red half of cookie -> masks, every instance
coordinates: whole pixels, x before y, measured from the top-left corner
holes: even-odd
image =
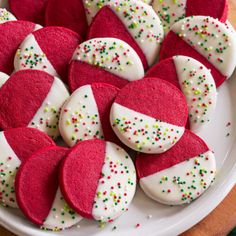
[[[70,29],[74,31],[79,33],[83,38],[85,38],[88,26],[84,7],[83,2],[82,0],[70,0],[66,2],[66,8],[65,5],[65,1],[63,0],[49,0],[47,5],[46,12],[45,20],[47,26],[62,26]]]
[[[39,24],[44,25],[44,19],[46,6],[48,2],[48,0],[36,0],[38,1],[24,0],[19,1],[17,0],[9,0],[9,5],[12,12],[19,20],[25,20],[34,22]]]
[[[0,49],[0,71],[4,72],[5,73],[10,74],[13,72],[14,68],[14,57],[17,50],[22,41],[24,40],[26,36],[35,30],[36,25],[33,23],[25,21],[11,21],[0,25],[0,42],[1,40]]]

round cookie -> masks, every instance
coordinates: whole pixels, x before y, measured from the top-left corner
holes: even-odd
[[[204,16],[210,16],[218,19],[223,22],[227,21],[228,11],[228,0],[210,0],[206,1],[198,0],[180,0],[176,1],[170,0],[153,0],[152,5],[153,8],[159,17],[162,22],[164,29],[165,33],[168,33],[174,23],[186,17],[199,15]]]
[[[66,201],[70,204],[72,208],[82,216],[86,218],[92,218],[104,222],[111,222],[116,218],[126,211],[134,196],[136,187],[136,172],[132,160],[124,150],[115,144],[96,139],[98,140],[90,140],[82,142],[76,145],[62,163],[60,177],[60,187]]]
[[[173,84],[180,89],[181,89],[185,96],[188,104],[190,127],[192,131],[196,132],[202,129],[205,125],[211,118],[214,112],[216,106],[217,98],[217,93],[215,84],[214,79],[211,74],[209,70],[202,64],[196,60],[192,58],[184,56],[174,56],[174,57],[166,59],[157,64],[150,69],[145,76],[148,77],[155,77],[163,79]]]
[[[16,178],[15,186],[17,202],[21,210],[30,221],[38,225],[43,229],[56,231],[71,227],[76,224],[82,219],[78,214],[73,211],[65,201],[61,193],[58,179],[60,163],[67,156],[69,149],[58,147],[49,147],[41,150],[34,154],[23,163],[19,169]]]
[[[21,44],[16,53],[14,62],[14,66],[16,71],[27,69],[36,69],[44,71],[54,76],[60,77],[63,81],[67,81],[68,65],[75,50],[79,43],[81,39],[79,35],[74,32],[62,27],[46,27],[31,33]]]
[[[141,187],[145,193],[147,195],[154,200],[167,205],[178,205],[191,202],[205,192],[206,190],[211,184],[215,177],[216,171],[216,162],[214,154],[209,149],[202,139],[197,136],[190,131],[186,130],[179,142],[171,149],[165,153],[156,155],[140,154],[136,160],[136,168],[138,173],[139,181]]]
[[[2,84],[6,84],[5,83],[9,78],[10,77],[6,74],[2,72],[0,72],[0,88],[4,85]]]
[[[13,72],[14,68],[14,57],[17,50],[17,49],[26,36],[35,30],[38,29],[39,26],[33,23],[24,21],[11,21],[7,22],[3,23],[5,24],[0,24],[0,42],[1,40],[0,48],[0,71],[6,73],[6,74],[10,74]]]
[[[140,152],[149,153],[161,153],[166,151],[176,144],[183,134],[187,120],[188,114],[188,109],[185,98],[180,90],[167,81],[156,78],[146,78],[139,81],[135,81],[125,86],[118,94],[112,106],[110,114],[110,120],[113,130],[122,142],[132,149]]]
[[[10,21],[15,21],[17,20],[13,14],[8,11],[4,8],[0,8],[0,24],[3,23]]]
[[[69,146],[73,146],[79,141],[98,138],[103,139],[114,142],[118,144],[120,143],[119,140],[114,133],[110,125],[109,118],[110,110],[111,106],[114,101],[119,89],[113,86],[108,84],[99,83],[95,83],[91,85],[86,85],[81,87],[75,91],[63,106],[61,111],[59,125],[60,132],[63,139]]]
[[[0,158],[0,204],[7,206],[16,208],[17,206],[15,195],[14,187],[15,175],[21,163],[25,161],[30,156],[35,152],[42,148],[55,145],[53,141],[45,134],[35,129],[31,128],[18,128],[0,132],[0,151],[1,149]]]
[[[192,16],[179,21],[172,26],[171,30],[163,42],[162,47],[160,53],[160,60],[161,60],[177,55],[182,55],[191,57],[197,60],[203,64],[209,69],[210,69],[214,79],[217,87],[219,87],[225,80],[231,76],[234,70],[236,63],[236,42],[234,36],[236,35],[222,23],[217,20],[210,17],[200,16]]]
[[[43,25],[44,25],[44,18],[46,6],[48,2],[48,0],[39,0],[35,1],[29,0],[8,0],[9,2],[9,6],[14,15],[20,20],[25,20],[37,23]]]
[[[44,72],[35,70],[23,70],[12,75],[0,90],[0,128],[4,130],[11,128],[30,126],[43,131],[53,138],[57,138],[59,135],[59,130],[58,126],[60,109],[61,107],[69,96],[69,94],[65,86],[61,80]]]
[[[146,4],[141,1],[131,0],[124,0],[117,2],[109,2],[109,5],[103,7],[97,14],[94,18],[90,26],[87,37],[90,39],[94,38],[105,37],[111,37],[120,39],[124,41],[130,45],[136,52],[139,56],[143,64],[145,70],[153,64],[157,59],[161,43],[164,37],[163,28],[160,20],[152,8],[152,7]]]
[[[144,71],[141,60],[133,49],[126,43],[118,39],[112,38],[96,38],[84,42],[78,46],[74,53],[72,60],[70,64],[69,73],[69,85],[71,92],[84,85],[95,83],[107,83],[113,85],[118,88],[121,88],[131,81],[136,80],[142,79],[144,75]]]

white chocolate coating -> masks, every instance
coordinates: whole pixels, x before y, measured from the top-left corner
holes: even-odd
[[[59,125],[60,131],[64,141],[71,147],[75,145],[79,141],[91,139],[95,138],[104,139],[103,134],[102,126],[100,121],[98,109],[93,93],[92,89],[90,85],[86,85],[77,89],[71,96],[67,101],[62,108],[61,112]]]
[[[58,189],[51,209],[49,214],[44,222],[42,226],[43,229],[47,229],[51,230],[56,231],[64,229],[69,228],[77,223],[82,220],[82,217],[72,210],[65,201],[61,193],[60,189]]]
[[[41,106],[36,113],[31,121],[30,121],[28,126],[31,127],[36,128],[44,132],[54,139],[55,139],[60,135],[59,132],[59,125],[58,127],[60,110],[63,105],[69,96],[69,93],[66,87],[63,82],[59,79],[55,77],[52,85],[48,94],[44,100]]]
[[[114,103],[111,108],[110,119],[111,125],[114,131],[120,140],[126,145],[132,149],[140,152],[147,153],[162,153],[166,151],[176,144],[183,134],[185,128],[173,125],[156,119],[146,115],[140,113],[125,107],[117,103]]]
[[[185,9],[186,11],[186,4],[187,0],[153,0],[152,5],[153,8],[159,17],[162,23],[165,33],[166,34],[168,33],[172,25],[178,21],[184,18],[185,18],[186,14]]]
[[[147,195],[154,200],[164,204],[171,205],[180,205],[185,203],[189,203],[201,195],[211,184],[215,177],[216,169],[216,163],[215,158],[212,152],[210,151],[207,152],[183,162],[169,168],[148,176],[144,177],[140,179],[140,185],[146,195]]]
[[[6,74],[2,72],[0,72],[0,88],[4,85],[2,84],[6,84],[5,83],[9,78],[10,77]]]
[[[216,19],[211,17],[201,16],[191,16],[193,17],[188,17],[174,24],[171,29],[174,32],[183,40],[191,46],[209,61],[217,69],[221,72],[221,74],[229,78],[232,74],[235,68],[236,64],[236,45],[235,34],[230,30],[222,23]]]
[[[105,162],[102,169],[102,176],[99,181],[94,202],[92,213],[94,219],[99,220],[103,222],[110,222],[121,215],[122,213],[126,211],[134,196],[136,188],[136,173],[134,165],[131,159],[127,153],[123,149],[116,145],[110,142],[106,142],[106,151]]]
[[[14,63],[15,71],[23,70],[26,69],[30,69],[41,70],[50,74],[53,76],[59,77],[56,71],[53,66],[47,58],[46,54],[43,52],[36,40],[33,34],[29,34],[21,44],[17,51],[15,56]],[[39,30],[41,26],[37,25],[35,30]]]
[[[152,8],[152,7],[146,4],[141,1],[133,0],[124,0],[122,1],[115,1],[115,3],[110,3],[109,6],[117,16],[126,28],[127,30],[139,46],[143,52],[147,60],[149,66],[151,66],[157,59],[160,48],[161,43],[164,37],[164,33],[162,25],[160,19]]]
[[[84,42],[78,46],[74,53],[72,60],[76,60],[86,62],[91,65],[99,67],[113,74],[130,81],[138,80],[143,78],[144,74],[144,70],[140,59],[136,52],[125,42],[118,39],[112,38],[96,38]]]
[[[15,16],[4,8],[0,8],[0,24],[3,23],[10,21],[15,21],[17,20]]]
[[[189,118],[191,130],[195,132],[200,131],[211,118],[214,113],[216,105],[217,99],[217,95],[216,86],[213,78],[209,70],[202,64],[196,60],[192,58],[184,56],[175,56],[173,58],[175,65],[181,89],[185,96],[187,101],[189,112]]]
[[[1,149],[0,156],[0,202],[3,206],[7,206],[15,208],[18,208],[15,195],[14,186],[15,177],[17,170],[20,165],[21,162],[13,150],[8,143],[5,137],[4,132],[0,132],[0,151]]]

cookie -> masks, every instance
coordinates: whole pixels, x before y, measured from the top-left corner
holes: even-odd
[[[114,101],[119,89],[113,86],[108,84],[99,83],[95,83],[91,85],[86,85],[81,87],[75,91],[67,101],[62,108],[60,118],[59,127],[61,135],[66,143],[70,146],[74,146],[77,142],[90,139],[97,139],[95,138],[103,139],[114,142],[118,144],[120,143],[118,139],[114,133],[110,125],[109,118],[110,110],[111,106]]]
[[[181,137],[183,135],[188,116],[188,108],[184,96],[180,90],[167,81],[156,78],[146,78],[139,81],[135,81],[125,86],[118,94],[112,106],[110,114],[110,120],[113,130],[122,142],[132,149],[140,152],[149,153],[161,153],[166,151],[176,144]]]
[[[3,23],[10,21],[15,21],[17,20],[13,14],[8,11],[4,8],[0,8],[0,24]]]
[[[227,21],[228,13],[228,0],[210,0],[206,1],[198,0],[180,0],[176,1],[170,0],[153,0],[152,5],[153,8],[159,17],[162,22],[164,29],[165,33],[168,33],[172,25],[178,21],[187,17],[199,15],[204,16],[210,16],[218,19],[223,22]]]
[[[34,154],[23,163],[19,169],[16,178],[15,186],[17,202],[21,210],[30,221],[40,226],[44,229],[56,231],[71,227],[79,222],[82,218],[71,209],[65,201],[60,191],[58,178],[60,163],[66,156],[69,150],[61,147],[49,147],[41,150]]]
[[[139,56],[143,64],[145,70],[154,63],[157,59],[161,43],[164,37],[163,28],[160,20],[152,8],[152,7],[146,4],[141,1],[131,0],[124,0],[120,1],[110,1],[108,6],[104,6],[97,14],[94,18],[90,26],[87,37],[90,39],[94,38],[105,37],[111,37],[120,39],[124,41],[130,45],[136,52]]]
[[[156,155],[140,154],[136,160],[136,166],[138,174],[140,186],[147,195],[154,200],[167,205],[178,205],[186,203],[189,203],[204,193],[211,184],[215,177],[216,171],[216,162],[214,154],[209,149],[203,140],[190,131],[186,130],[179,142],[171,149],[165,153]]]
[[[69,73],[69,85],[71,92],[84,85],[95,83],[107,83],[113,85],[118,88],[121,88],[131,81],[136,80],[142,79],[144,75],[144,70],[140,59],[135,51],[126,43],[118,39],[112,38],[96,38],[84,42],[78,46],[74,53],[72,60],[70,64]]]
[[[81,40],[80,36],[74,32],[62,27],[46,27],[34,32],[33,32],[23,41],[18,49],[15,58],[14,65],[16,71],[27,69],[36,69],[44,71],[54,76],[60,77],[63,81],[67,81],[68,65],[75,50]]]
[[[39,0],[35,1],[27,0],[8,0],[9,2],[9,6],[12,13],[20,20],[25,20],[37,23],[43,25],[44,25],[44,23],[45,9],[48,2],[48,0]]]
[[[201,130],[213,116],[215,110],[217,99],[217,93],[215,84],[214,79],[211,74],[209,70],[202,64],[196,60],[192,58],[184,56],[174,56],[174,57],[166,59],[157,64],[150,69],[145,76],[148,77],[155,77],[163,79],[173,84],[177,87],[182,90],[186,98],[188,106],[190,126],[192,131],[197,132]]]
[[[125,151],[118,146],[112,143],[99,140],[89,140],[80,143],[75,146],[63,162],[61,167],[60,180],[60,186],[64,197],[74,210],[82,216],[86,218],[92,218],[104,222],[111,222],[116,218],[126,211],[133,198],[136,187],[136,172],[132,160]]]
[[[54,139],[59,136],[59,130],[58,125],[60,108],[69,96],[69,94],[65,86],[61,80],[46,73],[46,72],[34,70],[22,70],[12,75],[0,90],[0,128],[4,130],[11,128],[30,126],[45,132]]]
[[[235,34],[222,23],[217,20],[210,17],[200,16],[193,16],[182,20],[176,23],[172,26],[171,30],[163,42],[162,47],[160,53],[160,60],[161,60],[177,55],[182,55],[191,57],[197,60],[203,64],[209,69],[210,69],[214,79],[217,87],[219,87],[225,80],[231,76],[234,70],[236,63],[236,42],[234,36]]]
[[[2,87],[5,82],[9,79],[9,76],[6,74],[2,72],[0,72],[0,89]]]
[[[1,151],[0,156],[0,202],[2,205],[16,208],[17,206],[15,195],[14,185],[15,177],[17,171],[21,163],[26,161],[32,154],[42,148],[55,145],[53,141],[45,134],[35,129],[31,128],[18,128],[0,132],[0,147]]]
[[[0,48],[0,71],[6,73],[6,74],[10,74],[13,72],[14,68],[14,57],[17,50],[17,49],[26,36],[35,30],[38,29],[39,26],[33,23],[24,21],[11,21],[7,22],[3,23],[5,24],[0,24],[0,42],[1,40]]]

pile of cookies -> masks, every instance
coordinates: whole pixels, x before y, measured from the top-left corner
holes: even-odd
[[[216,172],[216,161],[213,152],[197,134],[202,130],[207,128],[206,124],[213,118],[217,100],[217,90],[232,74],[236,65],[236,33],[227,20],[228,8],[227,0],[210,0],[206,1],[190,0],[155,0],[151,1],[131,0],[66,0],[42,0],[38,1],[26,0],[8,0],[9,8],[0,8],[0,130],[0,199],[1,205],[20,209],[29,220],[43,229],[56,231],[68,228],[78,223],[83,218],[93,219],[102,222],[112,222],[126,211],[131,203],[138,183],[146,195],[158,202],[169,205],[178,205],[189,203],[204,193],[214,180]],[[2,1],[0,7],[5,7]]]

